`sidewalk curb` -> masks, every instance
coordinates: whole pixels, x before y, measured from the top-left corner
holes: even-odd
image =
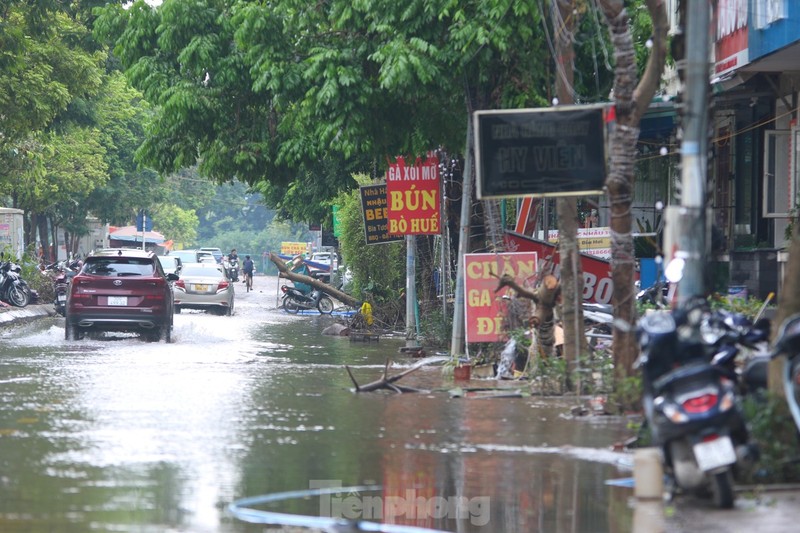
[[[55,315],[55,311],[52,304],[35,304],[24,307],[6,307],[0,308],[0,327],[27,320]]]

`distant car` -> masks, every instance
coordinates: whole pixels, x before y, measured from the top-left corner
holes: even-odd
[[[324,269],[312,264],[308,264],[310,275],[327,283],[330,283],[332,273],[334,266],[334,254],[331,252],[315,252],[308,261],[321,265],[325,265]]]
[[[209,263],[218,264],[215,258],[211,252],[200,250],[198,250],[197,254],[198,258],[198,262],[205,262]]]
[[[196,250],[173,250],[169,252],[168,256],[176,257],[180,259],[182,264],[199,262],[198,251]]]
[[[161,339],[168,343],[172,341],[174,304],[172,287],[169,282],[179,279],[175,274],[166,274],[154,253],[135,249],[105,249],[93,253],[86,257],[80,272],[70,281],[65,310],[65,340],[76,340],[90,334],[108,331],[139,333],[148,340],[156,342]]]
[[[330,267],[333,263],[333,254],[330,252],[317,252],[311,255],[310,261],[314,262],[328,265]]]
[[[223,259],[223,254],[220,248],[207,247],[203,247],[198,251],[205,252],[209,252],[214,256],[216,263],[221,263]]]
[[[233,314],[235,294],[234,283],[229,279],[224,267],[215,263],[192,263],[183,265],[179,279],[174,284],[175,293],[174,300],[176,313],[180,313],[182,309],[196,309],[224,314],[229,316]]]
[[[164,256],[158,256],[158,261],[160,262],[165,274],[170,274],[170,273],[179,275],[180,269],[181,271],[182,262],[180,258],[176,256],[170,255]]]

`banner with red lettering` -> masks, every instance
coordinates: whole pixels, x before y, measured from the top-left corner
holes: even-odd
[[[536,274],[538,257],[537,252],[514,252],[510,253],[493,253],[465,254],[464,258],[466,314],[465,318],[467,342],[496,342],[501,340],[503,312],[499,301],[512,289],[506,288],[495,292],[498,282],[498,278],[504,274],[511,274],[519,284],[524,286],[527,280]]]
[[[386,174],[387,200],[389,233],[397,235],[434,235],[440,233],[440,178],[438,157],[430,153],[424,161],[419,157],[414,165],[407,165],[403,157],[397,157],[394,163],[390,164]]]

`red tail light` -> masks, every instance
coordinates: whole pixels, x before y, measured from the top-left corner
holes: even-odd
[[[283,285],[280,287],[282,292],[286,293],[288,290],[287,286],[285,285]]]
[[[173,284],[184,289],[186,288],[185,285],[184,280],[180,279],[176,280]]]
[[[717,394],[704,394],[684,401],[682,405],[685,411],[689,413],[700,413],[708,411],[716,405],[718,398]]]
[[[220,281],[218,285],[217,292],[221,292],[225,290],[229,287],[229,282],[227,281]]]
[[[158,293],[153,293],[145,295],[143,300],[146,305],[148,302],[160,303],[165,300],[165,295],[160,292]]]

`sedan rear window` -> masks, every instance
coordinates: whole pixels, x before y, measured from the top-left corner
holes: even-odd
[[[213,277],[222,278],[222,273],[219,269],[215,268],[191,267],[185,267],[181,272],[181,278],[193,276],[200,277]]]
[[[128,258],[112,258],[108,259],[99,259],[88,262],[84,265],[83,273],[92,275],[113,277],[134,276],[151,276],[154,272],[154,265],[152,261],[148,259]]]

